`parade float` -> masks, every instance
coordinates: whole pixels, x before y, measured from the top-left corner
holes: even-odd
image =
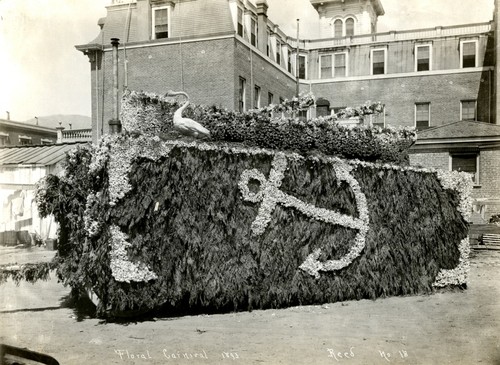
[[[58,252],[52,263],[30,268],[32,277],[46,278],[49,269],[55,269],[59,280],[73,288],[91,293],[98,299],[98,314],[103,316],[151,309],[225,311],[269,308],[428,293],[442,287],[465,287],[468,269],[468,219],[472,182],[468,174],[425,169],[408,165],[408,150],[415,141],[417,132],[411,128],[382,128],[361,123],[355,126],[345,126],[337,119],[358,118],[380,111],[381,105],[376,103],[345,110],[337,115],[307,120],[297,117],[299,111],[307,108],[315,101],[311,95],[243,113],[234,112],[219,108],[188,105],[173,98],[140,92],[126,92],[121,105],[122,133],[104,136],[97,144],[68,153],[64,176],[47,176],[38,186],[37,201],[41,215],[53,215],[60,225]],[[181,129],[189,127],[189,120],[195,124],[190,133]],[[10,273],[3,270],[3,280]]]

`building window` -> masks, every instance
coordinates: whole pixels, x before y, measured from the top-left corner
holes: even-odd
[[[330,78],[332,77],[332,55],[321,55],[320,58],[320,77],[321,79]]]
[[[152,38],[155,39],[169,38],[170,34],[170,24],[169,20],[170,14],[170,7],[163,7],[153,8],[153,25],[152,27],[153,31]]]
[[[259,86],[255,85],[254,88],[254,106],[253,104],[254,109],[256,109],[260,108],[261,104],[261,89]]]
[[[462,101],[461,102],[461,120],[476,120],[476,100],[464,100]]]
[[[246,91],[245,93],[246,85],[246,81],[244,78],[240,77],[239,80],[239,96],[238,100],[239,100],[238,108],[240,112],[244,112],[246,107],[245,104],[245,99]]]
[[[19,144],[22,145],[31,145],[32,143],[32,138],[28,136],[19,136]]]
[[[9,144],[9,134],[0,132],[0,146],[5,146]]]
[[[238,7],[237,16],[237,34],[241,37],[243,37],[244,33],[243,28],[244,30],[243,23],[243,11],[242,9]]]
[[[257,30],[258,24],[255,18],[251,18],[251,35],[250,40],[252,45],[256,47],[257,47],[257,40],[258,28]]]
[[[461,59],[461,68],[477,67],[477,47],[478,43],[476,39],[471,41],[463,41],[460,43]]]
[[[306,56],[304,55],[299,55],[298,58],[298,73],[299,79],[306,79]]]
[[[268,93],[268,105],[270,105],[274,103],[274,97],[273,93],[269,92]]]
[[[426,129],[430,127],[430,103],[426,102],[427,103],[416,103],[415,106],[415,126],[417,130],[421,130]]]
[[[316,101],[316,115],[317,117],[324,116],[329,116],[331,112],[330,107],[330,102],[326,99],[322,97],[319,97]]]
[[[354,34],[354,19],[352,18],[347,18],[345,22],[346,31],[345,32],[346,36],[353,36]]]
[[[372,67],[371,72],[372,70],[372,75],[385,74],[386,72],[386,49],[373,49],[371,51]]]
[[[334,21],[334,37],[337,38],[342,37],[343,35],[343,24],[342,20],[338,19]]]
[[[41,142],[41,144],[44,145],[49,145],[54,144],[54,141],[50,139],[43,139],[42,137]]]
[[[416,58],[415,56],[416,64],[416,71],[426,71],[431,70],[431,46],[429,45],[416,45],[415,50]]]
[[[269,58],[271,54],[271,32],[269,28],[267,30],[267,39],[266,54]]]
[[[288,72],[292,73],[292,53],[290,49],[288,49],[287,64],[287,68]]]
[[[336,19],[333,23],[333,33],[334,38],[339,38],[345,36],[353,36],[355,32],[354,29],[355,25],[355,21],[354,18],[350,17],[344,20],[340,19]]]
[[[479,153],[461,153],[459,154],[451,154],[450,157],[451,162],[450,163],[451,170],[458,171],[466,172],[472,174],[472,179],[475,185],[479,185]]]
[[[327,105],[318,105],[316,108],[316,115],[317,117],[324,116],[329,116],[330,114],[329,106]]]
[[[281,42],[278,40],[276,40],[276,62],[279,64],[281,64]]]
[[[347,76],[347,72],[346,63],[347,54],[345,53],[338,53],[334,55],[334,77],[343,77]]]

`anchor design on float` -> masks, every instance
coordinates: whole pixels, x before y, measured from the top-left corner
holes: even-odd
[[[244,200],[256,203],[261,202],[257,215],[251,226],[253,235],[259,236],[264,232],[271,219],[271,215],[277,204],[296,209],[307,216],[328,223],[338,225],[358,231],[354,240],[354,244],[346,255],[336,260],[318,261],[322,249],[314,250],[299,267],[316,278],[320,278],[319,271],[332,271],[339,270],[351,264],[354,259],[359,256],[365,245],[365,237],[369,227],[369,219],[366,198],[362,192],[357,181],[350,173],[352,167],[339,159],[332,159],[334,171],[338,180],[347,182],[354,194],[359,217],[357,218],[339,213],[335,211],[317,207],[311,204],[306,203],[295,197],[285,193],[279,189],[287,166],[287,156],[283,153],[277,153],[274,157],[268,179],[257,169],[246,170],[242,172],[239,185]],[[258,192],[250,192],[248,185],[251,180],[256,180],[261,184]]]
[[[261,203],[258,213],[251,226],[252,232],[255,236],[261,235],[271,220],[272,214],[278,203],[288,208],[294,208],[309,217],[327,223],[334,224],[358,231],[355,237],[354,242],[348,253],[339,259],[333,260],[320,261],[321,248],[317,249],[306,258],[299,268],[316,278],[320,277],[319,271],[337,271],[351,264],[355,258],[360,255],[365,246],[365,237],[369,227],[369,217],[366,199],[357,181],[351,174],[352,167],[339,159],[329,159],[338,181],[347,183],[354,194],[359,217],[354,217],[312,205],[304,202],[299,199],[280,190],[281,185],[287,165],[287,156],[281,152],[274,155],[268,179],[262,172],[256,169],[244,170],[240,176],[239,187],[244,200],[256,203]],[[112,226],[114,240],[112,244],[111,257],[111,267],[113,275],[117,281],[125,282],[136,281],[147,281],[157,278],[157,274],[144,263],[130,261],[126,253],[126,248],[130,245],[127,235],[116,226]],[[257,180],[260,184],[260,189],[256,192],[251,192],[248,186],[251,180]]]

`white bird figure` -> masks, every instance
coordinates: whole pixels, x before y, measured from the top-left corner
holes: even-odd
[[[202,138],[211,136],[209,130],[204,127],[199,123],[189,118],[183,118],[182,114],[185,109],[189,104],[189,96],[184,92],[180,92],[168,91],[166,95],[167,97],[170,96],[182,95],[186,97],[186,101],[179,109],[175,111],[173,118],[174,129],[184,135],[191,136],[198,138]]]

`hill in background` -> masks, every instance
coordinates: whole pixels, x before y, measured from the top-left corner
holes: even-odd
[[[38,117],[38,125],[44,127],[50,128],[54,128],[59,127],[61,122],[61,126],[67,130],[72,129],[91,129],[91,118],[87,116],[79,115],[52,115],[48,116]],[[36,125],[36,121],[35,117],[30,119],[22,122],[28,124]]]

